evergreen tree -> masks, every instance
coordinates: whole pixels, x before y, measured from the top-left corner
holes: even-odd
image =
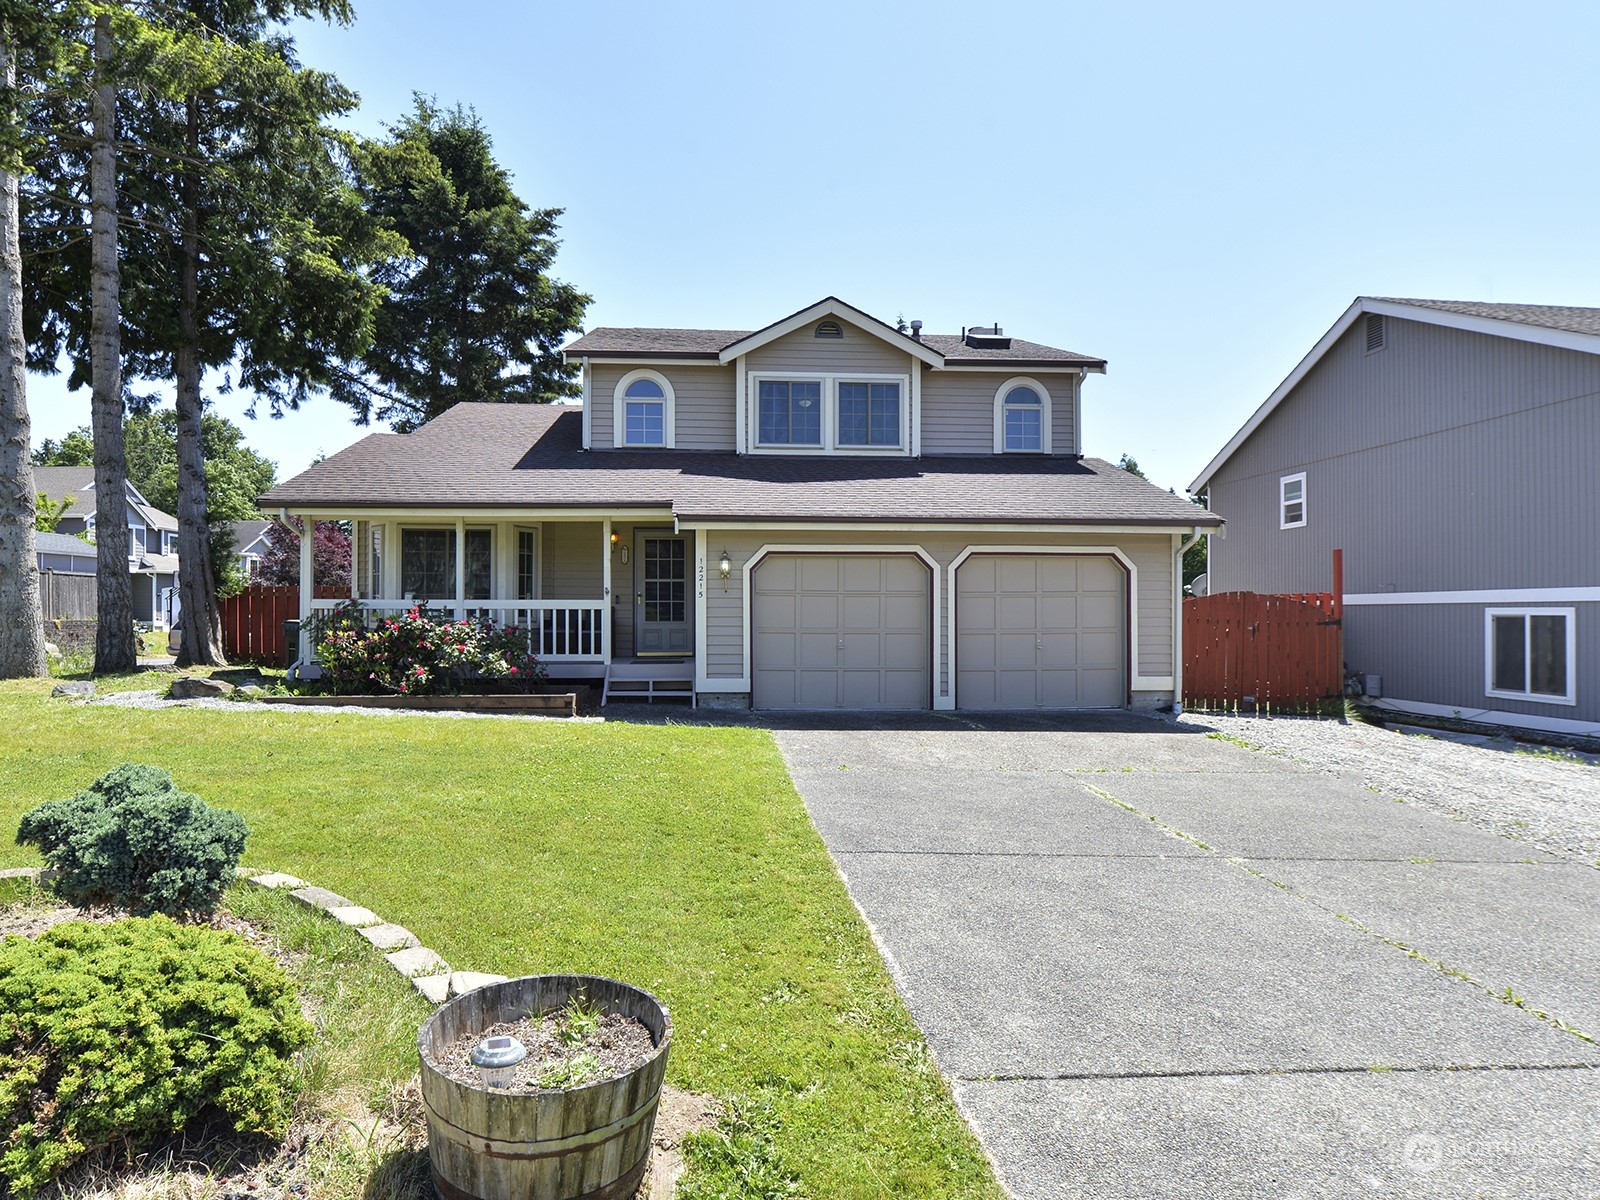
[[[557,209],[530,210],[514,191],[507,173],[493,158],[490,138],[475,113],[458,107],[442,111],[419,95],[412,113],[390,129],[388,141],[364,145],[355,163],[369,213],[404,238],[410,249],[379,264],[373,276],[390,294],[377,313],[373,342],[334,386],[333,394],[353,407],[361,424],[377,416],[405,432],[462,402],[546,402],[579,393],[575,369],[562,363],[559,350],[567,334],[579,328],[590,297],[548,276],[556,251]]]

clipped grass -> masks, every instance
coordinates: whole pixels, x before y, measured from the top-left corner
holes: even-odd
[[[142,761],[170,769],[180,787],[241,813],[253,829],[245,862],[291,872],[342,893],[411,929],[456,967],[504,973],[587,972],[622,978],[657,993],[672,1011],[676,1033],[668,1080],[680,1087],[737,1099],[760,1117],[754,1138],[768,1176],[793,1176],[811,1197],[999,1197],[1002,1193],[936,1070],[788,777],[771,736],[758,729],[368,716],[317,712],[112,709],[50,701],[46,682],[0,684],[0,721],[9,733],[0,761],[0,824],[9,829],[37,801],[71,793],[120,761]],[[762,1195],[706,1154],[698,1197]],[[384,1050],[355,1079],[385,1080]],[[30,852],[14,850],[9,862],[37,862]]]

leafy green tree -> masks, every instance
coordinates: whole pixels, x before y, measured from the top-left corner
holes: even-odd
[[[567,334],[579,328],[590,297],[548,276],[558,245],[555,236],[560,209],[529,209],[513,190],[507,172],[494,160],[490,137],[475,113],[458,107],[444,111],[418,95],[413,112],[392,127],[386,142],[365,144],[356,158],[357,177],[370,214],[403,237],[410,249],[377,265],[373,278],[388,289],[389,297],[377,312],[373,342],[334,385],[333,395],[352,406],[360,424],[377,417],[407,432],[461,402],[546,402],[579,393],[575,369],[562,363],[559,350]]]
[[[54,532],[68,509],[72,507],[75,498],[71,495],[64,496],[60,501],[53,501],[47,493],[41,491],[36,493],[36,503],[35,532]]]
[[[125,74],[141,83],[123,101],[122,205],[127,232],[120,245],[125,311],[123,356],[132,377],[175,381],[176,494],[181,558],[180,593],[185,615],[180,664],[222,662],[217,578],[225,560],[213,554],[203,414],[202,380],[207,371],[218,372],[223,390],[236,384],[267,400],[276,415],[332,381],[332,363],[349,361],[371,340],[373,314],[384,292],[361,268],[366,259],[394,254],[401,243],[369,217],[348,179],[345,140],[326,121],[353,108],[357,98],[329,74],[301,67],[278,23],[298,16],[348,21],[346,0],[186,0],[147,8],[170,38],[164,55],[148,55]],[[63,349],[74,358],[74,383],[83,375],[84,330],[73,306],[83,279],[73,247],[81,201],[73,190],[80,152],[67,138],[40,171],[37,228],[54,262],[41,276],[36,356],[48,362]]]
[[[1140,467],[1136,459],[1127,453],[1123,453],[1118,464],[1119,468],[1142,479],[1149,480]]]
[[[91,429],[84,427],[69,433],[59,441],[46,438],[32,452],[32,464],[36,466],[93,466],[94,446]]]

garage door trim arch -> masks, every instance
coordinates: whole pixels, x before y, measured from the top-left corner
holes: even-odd
[[[1140,682],[1136,598],[1139,594],[1137,568],[1131,558],[1117,546],[969,545],[953,559],[948,569],[950,581],[947,615],[947,636],[950,649],[950,701],[958,706],[957,675],[959,665],[957,647],[958,622],[959,568],[974,555],[994,556],[1095,556],[1113,558],[1125,573],[1127,586],[1124,602],[1128,633],[1127,642],[1128,659],[1125,676],[1127,690],[1134,690]]]
[[[739,685],[746,691],[752,690],[753,574],[766,557],[777,554],[854,555],[894,554],[915,556],[929,569],[932,618],[929,623],[931,647],[930,658],[935,707],[941,699],[938,694],[942,655],[937,616],[940,612],[941,571],[936,560],[921,546],[903,544],[767,543],[758,547],[742,566],[741,577],[743,591],[742,646],[743,674]]]

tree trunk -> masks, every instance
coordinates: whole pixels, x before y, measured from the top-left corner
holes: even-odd
[[[201,367],[198,346],[199,195],[193,164],[199,156],[199,98],[191,94],[186,100],[186,147],[189,164],[184,170],[181,186],[183,227],[179,314],[179,344],[175,358],[176,387],[179,547],[180,565],[179,586],[183,631],[177,665],[226,665],[207,517],[207,491],[202,435]]]
[[[93,47],[96,86],[92,97],[91,206],[91,414],[94,445],[98,612],[95,673],[129,671],[138,665],[129,558],[126,471],[124,459],[122,373],[120,358],[120,267],[118,255],[116,109],[116,83],[109,77],[113,50],[110,13],[103,12],[96,18]]]
[[[30,424],[26,401],[26,359],[22,312],[18,177],[0,165],[0,679],[47,674],[35,537],[35,489],[30,457]],[[8,27],[0,24],[0,82],[9,96],[15,85],[15,66]]]

